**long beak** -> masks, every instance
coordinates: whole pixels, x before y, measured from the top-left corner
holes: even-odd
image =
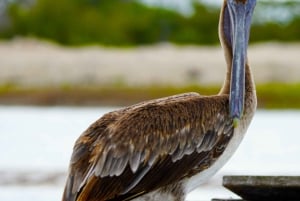
[[[244,107],[245,87],[245,69],[247,53],[248,42],[250,26],[251,22],[251,17],[250,15],[250,21],[246,11],[248,9],[246,4],[238,3],[234,5],[228,5],[230,16],[231,25],[232,41],[232,50],[233,55],[231,73],[230,103],[229,104],[230,111],[230,115],[234,120],[235,125],[242,116]]]

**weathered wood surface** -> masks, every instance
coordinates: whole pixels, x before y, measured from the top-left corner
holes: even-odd
[[[280,201],[289,200],[300,200],[300,176],[223,176],[223,186],[235,193],[244,199],[253,201],[264,200]]]

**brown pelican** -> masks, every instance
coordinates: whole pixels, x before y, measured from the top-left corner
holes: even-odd
[[[188,193],[210,178],[216,171],[222,167],[235,151],[240,143],[250,123],[256,108],[256,95],[255,88],[247,58],[247,50],[250,26],[252,15],[257,0],[224,0],[219,23],[219,32],[220,40],[224,50],[228,69],[223,87],[218,95],[210,96],[202,96],[196,93],[187,93],[144,102],[112,112],[106,114],[91,125],[76,141],[71,159],[67,181],[62,201],[123,201],[127,200],[142,201],[183,201]]]

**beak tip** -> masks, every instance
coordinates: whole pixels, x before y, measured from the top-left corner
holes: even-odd
[[[240,122],[240,118],[236,117],[234,117],[233,120],[233,127],[236,128],[238,127]]]

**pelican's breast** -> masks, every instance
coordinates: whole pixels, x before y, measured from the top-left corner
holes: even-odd
[[[255,109],[257,105],[253,105],[254,109],[242,118],[240,123],[238,127],[234,128],[233,133],[233,135],[230,140],[224,151],[210,167],[200,172],[189,178],[186,178],[183,183],[184,188],[186,194],[192,191],[198,187],[202,184],[206,182],[219,170],[225,165],[235,152],[243,139],[246,132],[254,114]]]

